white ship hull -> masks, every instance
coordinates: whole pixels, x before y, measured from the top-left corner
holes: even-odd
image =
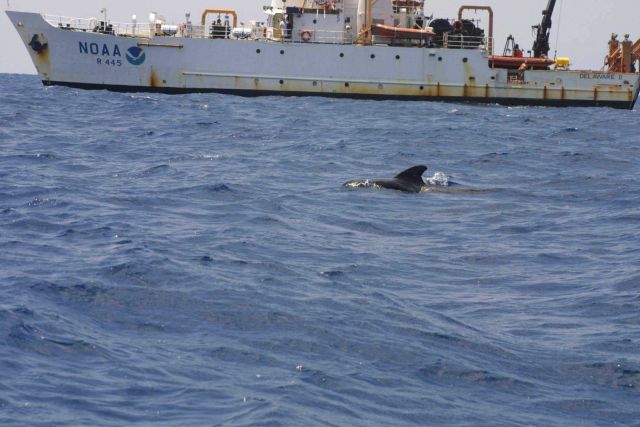
[[[130,37],[64,29],[51,25],[38,13],[6,12],[26,46],[44,84],[121,91],[148,91],[169,93],[216,92],[250,96],[265,95],[316,95],[337,97],[463,101],[520,105],[573,106],[604,106],[632,109],[640,92],[640,74],[554,70],[523,70],[516,80],[508,70],[490,67],[486,49],[423,48],[370,45],[278,42],[271,40],[244,40],[172,37]]]

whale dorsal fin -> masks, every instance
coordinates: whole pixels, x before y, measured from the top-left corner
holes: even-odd
[[[395,178],[418,185],[422,185],[424,182],[422,178],[423,173],[428,169],[427,166],[422,165],[418,165],[408,169],[398,174]]]

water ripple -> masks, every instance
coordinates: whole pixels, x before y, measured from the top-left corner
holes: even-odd
[[[507,108],[497,105],[385,102],[293,97],[246,98],[209,94],[175,96],[97,92],[42,86],[35,77],[0,75],[0,215],[0,421],[3,425],[395,425],[634,425],[640,417],[637,403],[640,386],[640,280],[639,201],[638,112],[595,109]],[[443,191],[404,194],[386,190],[342,191],[341,183],[357,177],[391,177],[414,164],[426,164]]]

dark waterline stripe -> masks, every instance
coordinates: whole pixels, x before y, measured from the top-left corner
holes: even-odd
[[[371,100],[435,101],[443,102],[508,105],[513,106],[578,107],[606,107],[632,110],[636,102],[577,100],[554,100],[532,99],[496,98],[468,97],[458,97],[395,95],[358,94],[301,92],[297,91],[285,92],[281,91],[238,89],[194,88],[159,87],[100,84],[50,81],[43,80],[44,86],[62,86],[87,90],[106,90],[116,92],[141,92],[171,94],[171,95],[197,93],[217,93],[248,97],[271,96],[293,96],[298,97],[315,96],[335,98],[341,98]]]

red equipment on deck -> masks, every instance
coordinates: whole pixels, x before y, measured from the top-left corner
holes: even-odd
[[[519,69],[524,66],[526,69],[541,70],[545,70],[555,64],[555,60],[550,58],[517,57],[513,56],[489,56],[489,62],[490,66],[495,68],[514,69]]]

